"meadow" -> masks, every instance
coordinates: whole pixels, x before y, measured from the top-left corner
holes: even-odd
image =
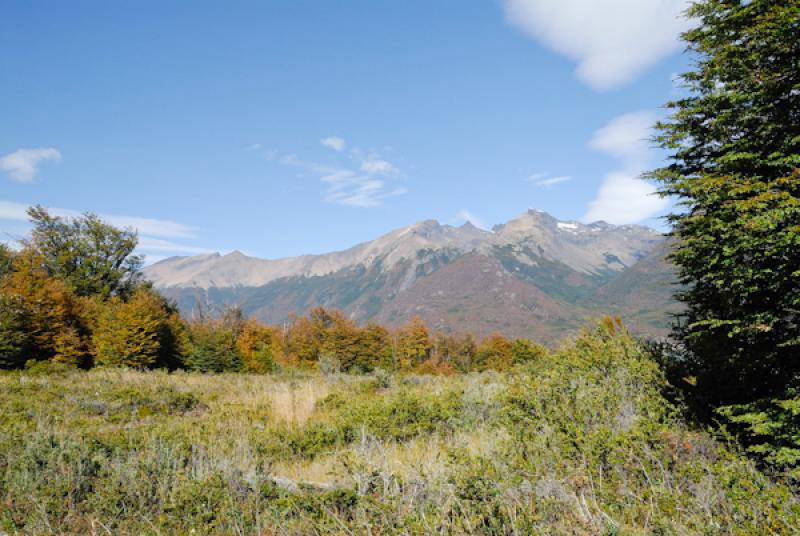
[[[607,322],[555,350],[505,372],[490,371],[446,375],[392,374],[379,370],[363,375],[289,369],[270,374],[170,372],[98,367],[87,371],[47,363],[0,374],[0,533],[23,534],[616,534],[644,535],[699,534],[796,534],[800,532],[800,495],[780,474],[767,475],[719,433],[711,434],[684,421],[681,405],[665,396],[671,389],[655,361],[620,326]]]

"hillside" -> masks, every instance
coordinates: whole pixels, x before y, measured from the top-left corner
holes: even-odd
[[[671,270],[663,260],[664,238],[658,231],[635,225],[616,226],[601,222],[587,224],[560,221],[543,212],[532,210],[487,232],[468,223],[458,227],[427,220],[394,231],[343,251],[266,261],[236,253],[169,258],[146,268],[145,274],[162,293],[176,300],[184,314],[190,314],[199,306],[216,311],[226,304],[240,305],[245,313],[271,323],[281,323],[292,313],[302,314],[317,305],[340,309],[358,321],[375,320],[397,326],[416,314],[443,331],[472,331],[481,336],[497,330],[511,336],[537,336],[543,341],[555,341],[573,332],[587,318],[610,312],[622,315],[639,333],[656,334],[664,333],[673,289],[663,283],[671,279]]]

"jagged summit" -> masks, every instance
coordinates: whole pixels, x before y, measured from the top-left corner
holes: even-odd
[[[549,260],[560,262],[578,271],[590,273],[607,268],[605,259],[609,253],[620,259],[624,265],[632,265],[662,238],[658,232],[642,226],[620,226],[563,222],[544,212],[531,209],[522,215],[503,224],[495,226],[493,232],[480,229],[468,222],[458,227],[444,225],[433,219],[425,220],[389,232],[371,241],[356,245],[346,250],[319,255],[310,255],[270,260],[250,257],[237,250],[224,255],[218,253],[186,257],[170,257],[147,267],[144,274],[159,287],[221,287],[260,286],[280,278],[294,276],[320,276],[358,265],[368,266],[380,258],[384,269],[389,269],[405,259],[415,259],[419,250],[447,250],[464,254],[473,250],[490,255],[495,248],[513,245],[520,249],[515,255],[525,255],[520,250],[526,247]]]
[[[280,321],[291,312],[298,313],[319,304],[343,309],[356,319],[398,322],[419,313],[436,325],[457,324],[462,328],[476,331],[497,330],[523,335],[522,328],[546,330],[545,337],[592,313],[578,302],[591,298],[593,292],[649,255],[664,238],[658,231],[637,225],[618,226],[602,222],[561,221],[544,212],[531,209],[488,232],[468,222],[456,227],[433,220],[420,221],[341,251],[278,259],[261,259],[236,251],[166,259],[145,268],[145,275],[163,292],[175,298],[184,309],[190,310],[198,299],[218,304],[234,302],[267,321]],[[603,304],[612,299],[605,292]],[[626,302],[637,303],[635,295]]]

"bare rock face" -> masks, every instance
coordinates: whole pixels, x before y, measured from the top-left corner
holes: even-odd
[[[489,253],[497,246],[515,246],[520,251],[526,247],[545,259],[559,262],[577,271],[591,274],[606,270],[620,271],[634,264],[656,246],[663,238],[661,234],[649,228],[633,225],[615,226],[600,222],[587,225],[576,222],[562,222],[545,213],[532,210],[521,216],[495,228],[494,232],[481,230],[469,224],[455,227],[428,220],[395,230],[376,239],[339,252],[271,260],[248,257],[237,251],[223,256],[218,253],[188,257],[174,257],[163,260],[145,269],[146,276],[159,287],[215,287],[260,286],[277,279],[296,276],[320,276],[358,265],[368,266],[380,259],[385,270],[390,270],[403,260],[416,258],[418,251],[444,249],[467,253],[474,251]],[[535,259],[520,254],[521,262],[535,262]]]
[[[233,304],[266,321],[279,322],[293,312],[301,313],[318,304],[343,309],[356,319],[398,324],[417,314],[444,330],[470,330],[482,335],[495,330],[518,336],[535,336],[544,341],[572,333],[587,317],[610,312],[627,315],[626,304],[635,304],[636,310],[648,310],[648,320],[632,322],[645,327],[640,331],[659,333],[668,321],[646,305],[651,301],[657,310],[669,302],[669,290],[648,286],[648,277],[661,282],[672,277],[669,265],[650,261],[645,269],[631,270],[654,252],[664,250],[664,236],[651,228],[633,225],[616,226],[602,222],[588,224],[560,221],[543,212],[532,210],[487,232],[467,223],[457,228],[427,219],[339,252],[271,260],[249,257],[239,252],[169,258],[145,268],[145,275],[165,294],[176,299],[183,311],[191,311],[197,301],[212,307]],[[636,288],[612,282],[629,272],[635,275]],[[617,300],[614,292],[627,294]]]

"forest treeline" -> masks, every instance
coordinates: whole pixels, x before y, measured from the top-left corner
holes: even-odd
[[[265,373],[288,367],[320,368],[325,371],[370,372],[378,368],[391,371],[443,374],[491,369],[506,370],[514,364],[529,361],[546,352],[542,346],[525,339],[510,340],[498,333],[478,341],[469,333],[455,335],[430,331],[420,318],[413,318],[404,326],[393,330],[374,323],[361,326],[338,311],[317,307],[304,316],[295,316],[278,328],[244,316],[239,308],[230,308],[217,316],[201,313],[190,319],[182,319],[175,307],[141,278],[142,259],[135,255],[136,236],[133,231],[116,228],[89,214],[71,220],[53,216],[39,206],[28,210],[34,229],[18,251],[0,249],[0,367],[17,368],[48,362],[87,368],[95,366],[122,366],[145,369],[159,367],[207,372],[239,371]]]

